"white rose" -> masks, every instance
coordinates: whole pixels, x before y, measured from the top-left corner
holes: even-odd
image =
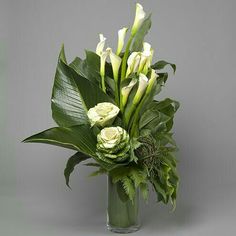
[[[119,108],[111,103],[107,102],[102,102],[104,103],[99,103],[94,107],[89,109],[87,114],[89,119],[92,126],[97,125],[101,127],[103,127],[111,125],[118,114],[119,112]]]

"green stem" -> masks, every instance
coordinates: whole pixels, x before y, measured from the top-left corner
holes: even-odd
[[[102,89],[105,94],[106,92],[105,80],[105,76],[102,76]]]
[[[134,36],[131,35],[127,43],[127,44],[126,48],[125,53],[122,60],[121,75],[121,81],[125,78],[126,70],[126,64],[128,57],[129,53],[129,49],[131,45],[132,41],[134,37]]]
[[[138,130],[139,114],[144,103],[146,99],[146,96],[144,96],[138,106],[135,112],[133,122],[131,128],[131,133],[130,131],[131,137],[132,137],[136,135],[137,135]]]
[[[118,81],[115,81],[115,100],[117,105],[119,106],[120,102],[119,101],[119,90]]]
[[[113,184],[110,175],[108,178],[108,209],[107,207],[108,213],[108,223],[111,227],[116,228],[128,228],[139,224],[138,210],[139,198],[139,194],[137,190],[137,192],[133,203],[131,200],[124,198],[124,199],[118,194],[120,193],[125,194],[122,184],[118,182],[119,183]]]
[[[134,110],[136,106],[136,104],[132,104],[129,110],[128,111],[124,113],[124,121],[126,128],[128,128],[131,117],[131,115],[132,115]]]

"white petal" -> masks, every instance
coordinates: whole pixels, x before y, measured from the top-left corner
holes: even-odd
[[[139,85],[133,101],[134,104],[138,104],[142,97],[147,87],[148,83],[148,79],[144,74],[140,73],[139,78]]]
[[[116,54],[119,55],[121,52],[123,48],[124,44],[124,42],[127,30],[129,29],[127,28],[123,27],[125,28],[120,29],[118,32],[118,43],[117,50]]]
[[[117,80],[118,78],[119,69],[122,61],[122,59],[111,51],[110,54],[110,58],[112,66],[114,79]]]
[[[98,54],[100,56],[102,54],[105,44],[106,38],[102,35],[104,34],[99,34],[100,41],[97,45],[96,50],[96,54]]]
[[[127,78],[131,73],[134,73],[138,71],[138,69],[140,61],[140,52],[132,52],[127,61],[128,66],[127,70],[126,75]]]
[[[130,83],[126,86],[121,89],[122,97],[122,104],[124,108],[127,102],[128,98],[128,97],[132,89],[137,82],[137,81],[136,79],[132,79]]]
[[[137,3],[136,6],[136,10],[135,19],[132,27],[131,34],[134,35],[135,35],[143,21],[146,15],[146,13],[145,13],[141,4]]]

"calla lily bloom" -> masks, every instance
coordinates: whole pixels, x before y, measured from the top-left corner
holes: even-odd
[[[127,61],[128,67],[126,73],[126,77],[127,77],[132,73],[134,73],[138,71],[140,61],[141,57],[140,56],[140,52],[132,52]]]
[[[100,56],[101,56],[102,53],[104,49],[106,38],[102,35],[104,34],[99,34],[100,41],[97,45],[96,50],[96,54]]]
[[[135,19],[132,27],[131,34],[133,37],[136,34],[139,28],[143,22],[146,15],[146,13],[145,13],[141,4],[137,3],[136,6],[136,10]]]
[[[127,61],[127,63],[128,65],[126,73],[126,78],[132,73],[136,73],[136,71],[139,75],[141,73],[145,75],[148,73],[148,69],[150,68],[153,55],[153,49],[152,49],[150,44],[145,42],[143,44],[143,51],[141,52],[132,52]]]
[[[146,90],[146,94],[149,94],[153,87],[155,83],[158,76],[158,73],[157,75],[154,69],[152,69],[151,72],[150,78],[148,82],[148,85]]]
[[[103,51],[100,56],[100,73],[102,80],[102,89],[105,93],[106,92],[105,81],[105,68],[106,58],[109,56],[110,50],[108,49],[105,50],[107,51]]]
[[[145,74],[140,73],[139,78],[139,83],[137,91],[133,100],[133,104],[135,105],[138,104],[142,97],[148,85],[148,79]]]
[[[144,42],[143,45],[143,52],[141,53],[141,57],[139,66],[138,73],[142,73],[141,72],[146,75],[148,71],[149,66],[150,68],[152,57],[153,51],[150,44],[146,42]]]
[[[121,89],[122,98],[121,105],[121,109],[122,111],[125,106],[127,102],[128,98],[129,95],[132,89],[137,82],[137,79],[132,79],[129,84]]]
[[[116,82],[118,79],[119,70],[122,60],[119,56],[114,53],[113,53],[111,48],[106,49],[109,50],[109,54],[112,67],[114,79]]]
[[[125,37],[127,32],[128,28],[124,28],[126,27],[123,28],[118,31],[118,44],[116,53],[119,57],[119,55],[121,52],[123,48],[124,44]]]

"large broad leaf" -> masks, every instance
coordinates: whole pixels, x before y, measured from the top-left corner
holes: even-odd
[[[147,34],[151,26],[151,13],[143,22],[135,36],[135,38],[134,38],[132,46],[131,51],[141,51],[143,47],[143,43],[145,35]]]
[[[176,65],[172,63],[162,60],[159,61],[155,63],[155,64],[151,66],[153,68],[151,69],[160,70],[164,68],[166,67],[164,66],[170,65],[172,68],[175,74],[176,69]]]
[[[96,162],[100,164],[100,166],[107,170],[110,170],[122,164],[109,163],[105,162],[99,158],[96,154],[96,147],[97,141],[93,131],[89,125],[83,124],[79,125],[70,127],[58,127],[49,129],[25,139],[23,142],[40,143],[50,144],[67,148],[75,150],[82,152],[86,155],[91,156]]]
[[[83,60],[77,56],[69,65],[71,67],[80,75],[85,78],[93,82],[94,83],[99,85],[100,81],[101,80],[99,70],[100,72],[100,59],[98,55],[92,52],[88,51],[86,51],[86,58],[87,59]]]
[[[86,154],[91,156],[95,156],[96,148],[96,142],[97,144],[96,138],[91,129],[89,125],[76,125],[78,126],[67,127],[69,128],[63,127],[57,127],[49,129],[25,139],[23,142],[39,143],[43,143],[50,144],[80,151]]]
[[[78,57],[75,58],[69,65],[69,66],[75,70],[78,74],[94,83],[101,88],[100,64],[100,57],[95,53],[91,51],[86,51],[86,58],[87,59],[83,60]],[[107,93],[113,98],[114,98],[115,84],[113,77],[112,67],[111,64],[106,62],[106,72],[105,81],[107,89]]]
[[[53,118],[59,126],[67,127],[80,124],[84,124],[88,123],[87,114],[87,110],[95,105],[100,102],[111,101],[110,97],[104,93],[98,86],[87,79],[78,74],[74,69],[66,64],[63,47],[59,57],[55,78],[51,101],[52,113]]]
[[[178,102],[168,98],[167,98],[162,101],[154,101],[150,103],[146,110],[142,115],[139,122],[139,126],[140,130],[144,129],[148,129],[149,130],[153,133],[164,131],[164,132],[168,132],[172,128],[173,124],[173,118],[175,113],[178,109],[179,108],[179,104]]]
[[[74,170],[75,166],[79,164],[81,162],[86,160],[90,158],[91,157],[83,153],[79,152],[78,152],[76,153],[72,156],[69,159],[67,163],[66,167],[64,171],[64,174],[67,186],[70,187],[69,184],[70,176],[71,174]]]

